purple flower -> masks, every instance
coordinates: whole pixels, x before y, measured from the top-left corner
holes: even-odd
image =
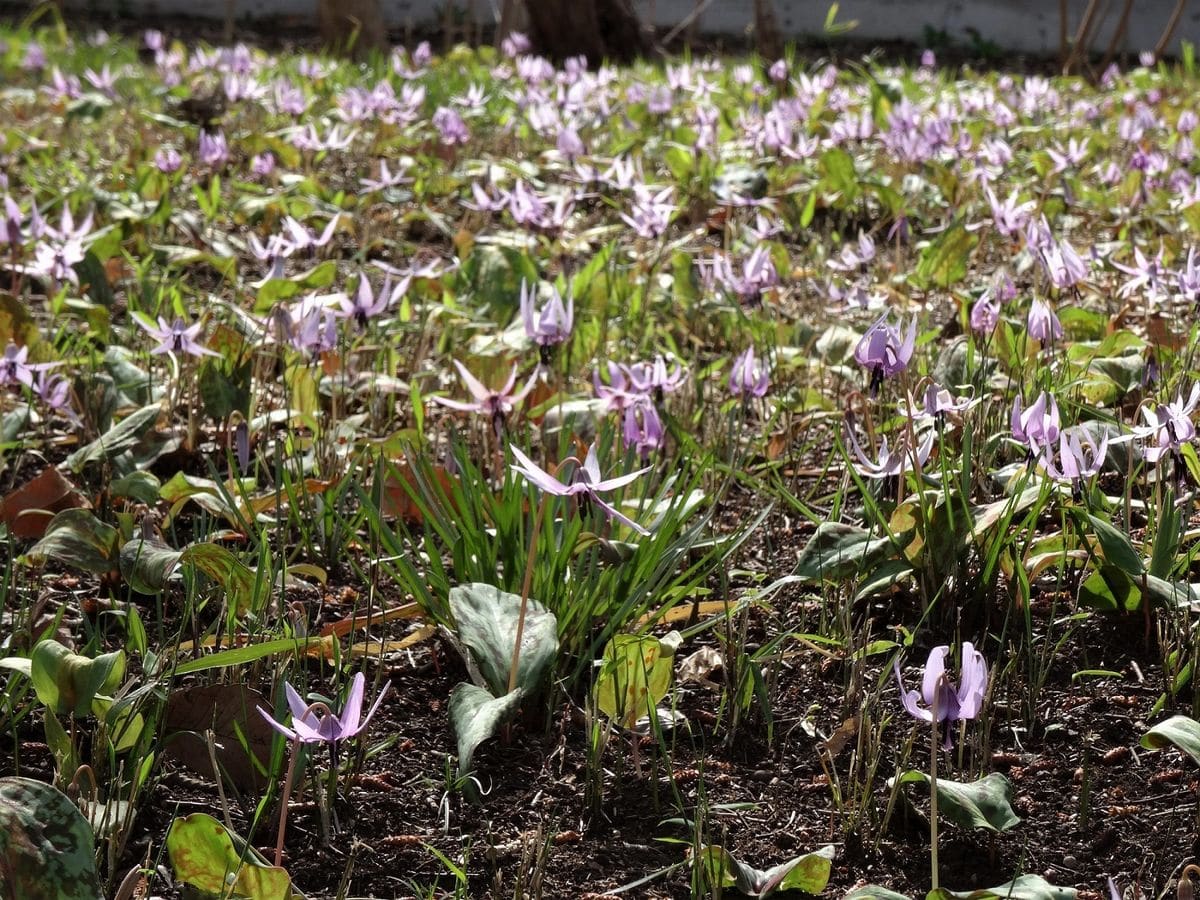
[[[569,161],[573,161],[586,152],[585,146],[577,130],[570,126],[565,126],[560,129],[556,142],[556,150]]]
[[[985,291],[974,304],[970,313],[970,325],[973,330],[985,335],[991,334],[998,324],[1000,315],[1000,305],[992,297],[990,291]]]
[[[1085,279],[1088,273],[1088,265],[1065,239],[1042,251],[1041,258],[1052,284],[1056,287],[1062,289],[1073,286]]]
[[[905,333],[887,323],[888,314],[886,310],[870,327],[860,340],[854,352],[855,359],[871,372],[871,389],[874,394],[884,378],[894,376],[908,367],[914,352],[918,321],[914,317]]]
[[[322,233],[318,235],[291,216],[287,216],[282,223],[287,235],[285,239],[289,255],[294,252],[324,247],[329,244],[340,219],[340,215],[335,215],[330,219]]]
[[[64,415],[73,420],[77,418],[72,407],[71,383],[64,375],[50,374],[45,366],[40,366],[38,370],[32,387],[35,394],[47,407]]]
[[[672,393],[681,386],[686,377],[686,371],[677,362],[672,370],[668,369],[667,362],[662,355],[658,355],[653,362],[639,362],[627,367],[629,380],[634,390],[649,395],[656,393]]]
[[[781,58],[772,63],[768,69],[768,75],[775,83],[781,83],[787,80],[789,72],[788,64],[786,60]]]
[[[770,385],[769,373],[762,361],[756,359],[753,347],[749,347],[740,355],[734,361],[729,381],[729,390],[734,396],[747,400],[751,397],[762,398],[767,392]]]
[[[530,52],[532,45],[530,40],[524,33],[517,31],[513,31],[508,34],[501,43],[501,49],[505,56],[512,58]]]
[[[1044,346],[1059,340],[1063,337],[1063,331],[1060,321],[1049,304],[1039,299],[1033,298],[1027,320],[1028,334]]]
[[[7,384],[21,384],[32,389],[34,382],[34,375],[36,367],[28,363],[28,346],[19,347],[10,341],[6,347],[3,355],[0,359],[0,385]]]
[[[937,721],[948,723],[975,718],[981,711],[988,685],[988,669],[983,656],[969,641],[962,644],[962,667],[960,683],[956,688],[948,678],[945,667],[950,648],[946,645],[937,646],[931,651],[924,668],[921,691],[906,691],[901,673],[898,658],[894,663],[895,675],[900,688],[902,705],[911,715],[920,720],[933,723],[935,707]],[[950,733],[947,729],[943,749],[951,747]]]
[[[634,185],[634,201],[629,215],[622,212],[621,217],[640,237],[648,239],[657,238],[666,231],[676,207],[672,200],[673,188],[669,186],[656,193],[649,188],[642,185]]]
[[[1200,383],[1193,387],[1186,402],[1180,393],[1173,402],[1156,406],[1152,412],[1142,406],[1142,413],[1147,422],[1147,426],[1134,429],[1134,436],[1140,439],[1149,439],[1154,442],[1143,450],[1147,462],[1154,464],[1169,453],[1176,455],[1184,444],[1192,441],[1196,435],[1196,428],[1190,417],[1200,400]]]
[[[306,743],[334,743],[352,738],[365,729],[391,687],[389,681],[379,693],[365,718],[361,716],[365,689],[365,676],[360,671],[353,678],[340,715],[329,712],[321,717],[305,702],[288,681],[284,683],[285,693],[292,718],[292,727],[288,727],[275,720],[269,711],[260,706],[258,710],[270,726],[290,740]]]
[[[599,495],[628,485],[650,469],[644,468],[628,474],[608,479],[602,479],[598,464],[595,443],[589,449],[582,464],[572,456],[567,459],[577,463],[570,482],[565,484],[541,468],[515,446],[509,446],[516,461],[512,468],[540,490],[555,496],[585,497],[605,512],[608,517],[616,519],[645,537],[651,533],[605,501]]]
[[[378,179],[361,178],[359,183],[365,190],[376,191],[397,186],[408,182],[412,180],[405,176],[403,167],[398,168],[395,173],[389,171],[386,160],[380,159],[380,175]]]
[[[432,123],[439,133],[439,137],[442,143],[449,146],[459,145],[467,143],[470,138],[470,132],[465,122],[460,114],[452,108],[443,106],[435,111],[432,117]]]
[[[471,403],[437,396],[432,398],[435,402],[452,409],[468,412],[474,412],[489,416],[499,431],[506,417],[513,409],[533,388],[536,377],[536,372],[521,389],[514,392],[518,369],[514,363],[509,377],[504,386],[498,390],[489,389],[458,361],[454,359],[453,363],[474,399]]]
[[[1015,440],[1029,449],[1031,457],[1058,439],[1060,428],[1059,411],[1055,397],[1044,390],[1027,410],[1023,408],[1020,396],[1015,397],[1010,417],[1011,432]]]
[[[389,278],[382,287],[377,298],[365,273],[360,273],[358,285],[353,299],[343,295],[338,298],[339,309],[334,313],[341,317],[353,319],[359,327],[365,328],[370,320],[387,310],[395,299],[407,289],[407,282],[393,290]]]
[[[182,164],[182,158],[178,151],[173,147],[166,146],[159,149],[154,158],[154,164],[159,171],[165,174],[173,174],[181,168]]]
[[[607,365],[609,380],[607,385],[601,381],[598,369],[593,371],[593,385],[597,398],[603,401],[608,411],[621,411],[642,401],[647,393],[632,383],[629,367],[609,361]]]
[[[1046,448],[1041,459],[1046,470],[1056,481],[1074,484],[1085,478],[1089,478],[1097,474],[1105,462],[1108,445],[1108,435],[1104,434],[1098,447],[1083,428],[1077,428],[1063,431],[1059,435],[1059,451],[1057,464],[1050,446]]]
[[[848,422],[845,432],[852,451],[859,462],[853,464],[856,471],[864,477],[878,480],[900,476],[912,468],[912,456],[906,441],[902,440],[894,450],[890,449],[886,436],[881,439],[878,458],[873,460],[864,451]],[[923,467],[931,454],[935,436],[934,430],[930,430],[916,450],[916,462]]]
[[[1189,250],[1185,266],[1178,274],[1178,286],[1180,291],[1185,297],[1194,302],[1200,301],[1200,267],[1196,263],[1196,249],[1193,245]]]
[[[150,352],[153,354],[182,353],[195,356],[220,356],[220,354],[199,344],[197,338],[202,330],[202,325],[198,323],[187,327],[183,320],[177,317],[169,325],[164,317],[157,318],[157,327],[145,323],[141,317],[135,316],[134,321],[153,338],[159,342]]]
[[[254,156],[251,161],[251,172],[256,175],[262,177],[268,177],[274,173],[276,166],[276,159],[274,155],[271,151],[265,151]]]
[[[623,418],[623,441],[626,448],[634,448],[643,459],[663,445],[665,435],[662,422],[654,403],[647,397],[640,402],[626,406]]]
[[[198,159],[202,164],[211,168],[218,168],[226,164],[229,159],[229,152],[227,142],[223,132],[219,131],[211,133],[200,131],[198,142]]]
[[[569,296],[565,305],[559,291],[552,286],[550,296],[540,310],[535,307],[537,296],[537,285],[530,286],[523,280],[520,292],[520,311],[526,335],[536,344],[543,348],[563,343],[569,338],[573,325],[574,308],[573,298]]]

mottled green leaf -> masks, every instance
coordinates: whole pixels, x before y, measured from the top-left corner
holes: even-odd
[[[23,900],[103,900],[95,868],[92,829],[80,811],[66,795],[51,785],[23,777],[0,777],[0,896]]]

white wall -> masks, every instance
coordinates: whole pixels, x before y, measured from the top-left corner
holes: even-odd
[[[841,0],[839,21],[858,20],[859,24],[852,34],[857,40],[903,40],[923,44],[926,26],[945,31],[954,41],[968,42],[967,28],[976,28],[983,38],[1011,51],[1056,54],[1059,46],[1058,0]],[[65,0],[68,7],[96,10],[119,8],[125,11],[224,18],[226,0]],[[435,22],[447,1],[463,9],[473,7],[476,16],[488,21],[500,0],[381,0],[388,21],[397,27]],[[1136,0],[1122,50],[1136,51],[1153,47],[1172,12],[1176,0]],[[820,35],[829,3],[825,0],[774,0],[781,28],[788,36]],[[741,36],[752,18],[753,0],[712,0],[699,19],[699,32]],[[258,19],[282,16],[300,20],[314,15],[317,0],[234,0],[237,17]],[[671,28],[693,10],[696,0],[634,0],[644,14],[663,28]],[[1184,39],[1200,45],[1200,3],[1190,2],[1176,31],[1173,49]],[[1102,0],[1100,8],[1107,12],[1094,37],[1092,46],[1105,49],[1124,0]],[[1071,34],[1087,4],[1086,0],[1069,0]]]

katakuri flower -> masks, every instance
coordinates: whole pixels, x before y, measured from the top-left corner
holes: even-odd
[[[936,646],[930,653],[923,671],[922,688],[920,692],[906,690],[897,658],[894,664],[895,676],[899,685],[903,707],[915,718],[929,723],[933,722],[936,708],[936,721],[948,723],[977,718],[982,708],[988,685],[988,669],[983,656],[969,641],[962,644],[961,678],[957,688],[946,675],[946,661],[950,648],[946,645]],[[943,749],[951,747],[950,733],[947,729]]]
[[[565,496],[584,497],[596,505],[610,518],[614,518],[646,537],[651,533],[603,499],[598,495],[626,486],[648,471],[649,467],[640,469],[628,474],[607,479],[602,478],[599,468],[595,444],[589,448],[583,463],[571,456],[563,462],[572,461],[577,464],[570,482],[565,484],[541,468],[515,446],[509,446],[516,461],[512,468],[538,488],[554,496]]]
[[[549,297],[539,310],[536,306],[538,287],[522,281],[520,293],[520,311],[526,335],[538,346],[544,348],[563,343],[569,338],[572,330],[574,313],[573,298],[569,294],[565,304],[561,293],[552,286]]]
[[[769,373],[765,364],[756,358],[753,347],[750,347],[734,360],[729,382],[729,390],[734,396],[747,400],[751,397],[762,398],[767,392],[770,385]]]
[[[220,354],[201,345],[197,339],[202,330],[202,325],[198,323],[187,327],[183,319],[177,317],[170,323],[163,317],[157,318],[157,327],[147,324],[141,317],[135,316],[134,321],[159,343],[149,352],[153,354],[182,353],[195,356],[220,356]]]
[[[352,738],[364,730],[379,707],[390,687],[390,682],[384,685],[365,717],[362,716],[365,686],[365,676],[360,672],[354,676],[340,715],[332,712],[322,715],[305,703],[293,686],[285,681],[284,688],[292,719],[290,728],[275,720],[269,711],[260,706],[258,710],[270,726],[290,740],[306,743],[334,743]]]

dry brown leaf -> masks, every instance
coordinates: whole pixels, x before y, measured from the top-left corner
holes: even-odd
[[[265,778],[256,766],[250,754],[265,768],[269,763],[275,732],[256,709],[260,706],[269,711],[273,706],[262,694],[244,684],[232,683],[200,686],[174,691],[168,697],[164,718],[167,735],[164,752],[185,767],[204,777],[215,778],[208,744],[205,735],[208,730],[213,731],[213,752],[229,783],[244,793],[256,793],[265,787]]]
[[[51,466],[46,468],[38,475],[6,496],[0,503],[0,518],[7,526],[12,535],[21,539],[41,539],[53,515],[65,509],[85,507],[91,505],[56,468]]]

